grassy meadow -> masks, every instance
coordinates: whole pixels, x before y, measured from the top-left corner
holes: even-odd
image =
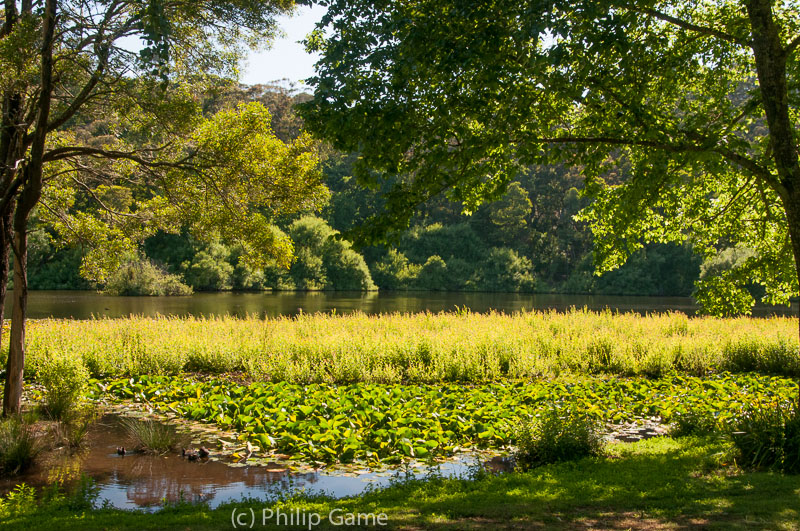
[[[563,374],[609,374],[656,377],[672,372],[699,375],[722,371],[751,372],[800,377],[796,319],[787,318],[690,318],[678,313],[646,315],[574,310],[566,313],[534,312],[476,314],[464,311],[438,314],[339,315],[317,314],[271,319],[219,317],[215,318],[174,317],[79,320],[31,320],[27,337],[27,375],[34,375],[55,358],[66,357],[82,360],[92,376],[99,378],[145,375],[175,375],[186,371],[210,374],[242,373],[252,380],[297,383],[402,383],[481,382],[554,377]]]

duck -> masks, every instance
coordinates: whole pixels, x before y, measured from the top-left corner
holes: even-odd
[[[184,448],[183,447],[182,452],[181,456],[186,458],[190,461],[194,461],[198,459],[199,455],[199,453],[197,450],[191,449],[188,450]]]
[[[199,457],[202,458],[208,458],[210,454],[210,452],[206,447],[202,446],[197,450],[197,452]]]
[[[116,448],[116,453],[121,456],[123,456],[127,454],[126,450],[124,446],[121,446]]]

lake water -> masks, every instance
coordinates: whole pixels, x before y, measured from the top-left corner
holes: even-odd
[[[184,297],[125,297],[107,296],[91,291],[32,291],[29,295],[29,318],[65,318],[86,319],[94,317],[119,317],[131,315],[153,316],[157,315],[194,316],[221,315],[271,317],[321,312],[351,313],[358,310],[368,314],[399,312],[404,313],[453,311],[460,307],[476,312],[500,311],[508,313],[521,310],[567,310],[572,307],[637,313],[678,311],[693,315],[698,307],[690,297],[647,297],[544,294],[434,292],[324,292],[200,293]],[[781,315],[798,315],[798,304],[796,300],[791,307],[757,306],[753,313],[758,316]],[[8,295],[6,302],[6,317],[10,319],[11,299]]]

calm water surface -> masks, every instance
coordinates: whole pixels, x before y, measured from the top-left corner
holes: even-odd
[[[485,463],[479,456],[466,454],[432,467],[422,466],[378,473],[365,469],[346,474],[319,470],[297,473],[277,466],[231,466],[222,461],[208,460],[188,461],[175,453],[159,456],[141,454],[117,455],[117,446],[131,443],[115,415],[105,415],[89,429],[85,449],[72,453],[63,449],[44,456],[29,472],[12,479],[0,479],[0,497],[22,482],[41,489],[60,479],[68,491],[74,486],[80,473],[91,477],[98,488],[97,506],[107,503],[115,508],[158,510],[165,502],[176,503],[180,501],[203,502],[213,508],[225,503],[250,498],[268,500],[292,492],[304,491],[309,494],[325,494],[336,497],[355,496],[375,487],[385,487],[395,481],[432,474],[449,477],[468,476],[477,466],[496,471],[506,470],[504,461],[497,458]]]
[[[394,292],[313,292],[243,293],[201,293],[183,297],[119,297],[102,295],[92,291],[31,291],[28,309],[30,318],[65,318],[86,319],[94,317],[119,317],[131,315],[153,316],[157,315],[194,316],[224,315],[270,317],[321,312],[351,313],[358,310],[368,314],[399,312],[450,311],[465,307],[475,312],[501,311],[508,313],[521,310],[566,310],[572,307],[637,313],[678,311],[693,315],[697,310],[697,305],[689,297],[649,297],[498,293]],[[796,300],[791,307],[758,306],[753,313],[758,316],[799,314]],[[6,315],[10,316],[10,297],[6,297]]]

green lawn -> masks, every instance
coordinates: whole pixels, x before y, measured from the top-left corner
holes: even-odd
[[[689,438],[681,439],[657,438],[638,443],[611,445],[608,457],[543,467],[530,472],[462,479],[438,479],[408,482],[358,497],[340,500],[296,497],[269,506],[272,511],[321,513],[324,520],[314,529],[343,528],[331,526],[325,517],[335,508],[345,513],[386,513],[390,529],[508,529],[596,527],[614,529],[672,529],[699,526],[714,529],[800,529],[800,477],[766,472],[743,472],[736,467],[728,446],[719,440]],[[260,511],[266,505],[256,502],[244,502],[212,510],[199,506],[181,506],[150,514],[110,510],[74,511],[63,506],[29,508],[25,514],[3,515],[2,525],[17,529],[90,530],[178,529],[185,530],[230,529],[232,509],[244,510],[247,518],[252,507],[257,519],[254,529],[290,529],[299,527],[275,526],[274,518],[261,527]]]

